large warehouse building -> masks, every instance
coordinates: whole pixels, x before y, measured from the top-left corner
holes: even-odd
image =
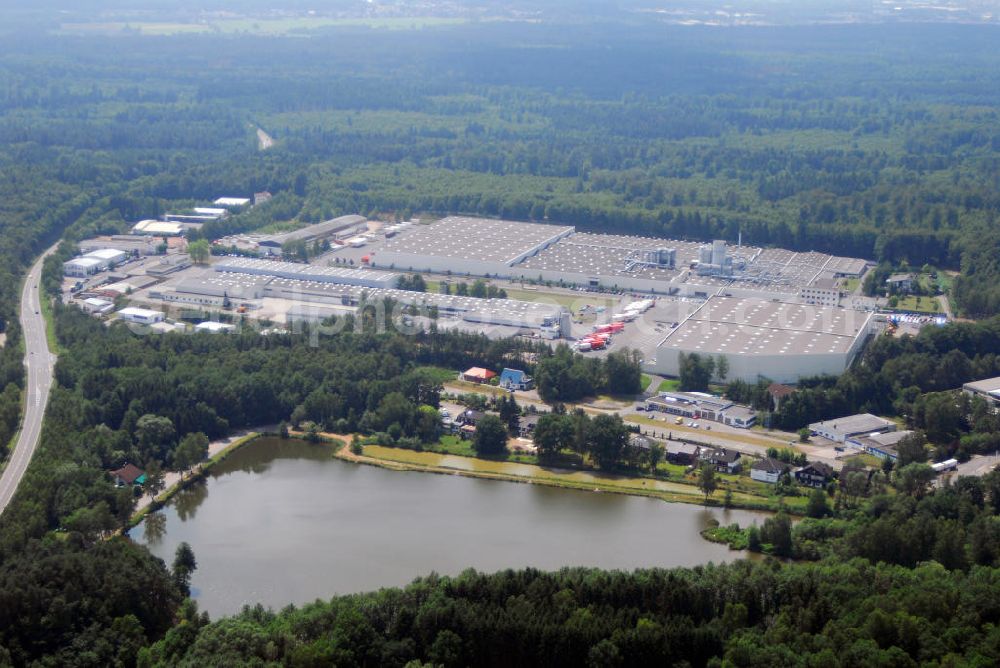
[[[516,271],[511,268],[574,232],[574,227],[569,227],[452,216],[428,225],[417,226],[406,233],[388,240],[377,256],[377,264],[380,268],[489,276],[510,276]]]
[[[124,251],[111,248],[101,248],[90,251],[79,257],[70,260],[64,263],[64,275],[77,278],[86,277],[114,266],[126,260],[128,256]]]
[[[741,379],[752,382],[763,376],[779,383],[796,383],[800,378],[822,374],[840,374],[850,365],[876,327],[874,314],[833,307],[798,304],[753,298],[713,297],[671,331],[657,346],[654,359],[647,360],[648,371],[673,376],[679,375],[680,355],[687,354],[726,358],[729,368],[726,380]]]
[[[394,273],[342,267],[325,267],[280,261],[245,258],[234,258],[216,263],[214,267],[216,272],[232,273],[276,277],[298,280],[385,289],[395,288],[401,275]]]
[[[526,329],[544,338],[552,339],[570,336],[571,314],[560,305],[505,299],[482,299],[471,297],[399,290],[394,288],[395,277],[383,286],[372,286],[374,282],[383,283],[396,274],[360,270],[311,267],[307,265],[265,261],[235,260],[215,265],[216,271],[205,271],[198,275],[189,274],[148,290],[149,299],[170,304],[217,308],[245,308],[251,310],[281,308],[275,315],[286,322],[319,321],[331,316],[354,312],[363,302],[376,303],[387,299],[397,304],[417,306],[422,311],[434,308],[440,316],[439,326],[449,328],[457,327],[498,336],[512,336]]]
[[[818,254],[730,245],[720,239],[709,244],[634,236],[580,233],[572,227],[454,216],[426,225],[418,225],[390,239],[371,257],[371,266],[399,271],[424,271],[464,275],[559,282],[571,285],[620,289],[704,299],[711,296],[762,297],[815,304],[839,305],[841,295],[834,282],[840,277],[860,277],[868,267],[865,260]]]

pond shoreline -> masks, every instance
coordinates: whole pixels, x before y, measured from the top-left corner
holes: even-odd
[[[352,463],[369,465],[396,471],[408,471],[447,475],[452,475],[525,484],[533,484],[566,489],[642,497],[658,498],[669,503],[681,503],[716,508],[727,508],[756,511],[777,512],[779,508],[765,501],[757,503],[737,497],[727,506],[717,498],[706,500],[697,487],[674,481],[663,481],[655,479],[620,477],[622,481],[647,480],[652,484],[670,484],[692,488],[692,492],[684,493],[653,489],[644,489],[617,484],[613,481],[582,482],[568,478],[573,472],[546,471],[543,467],[533,464],[519,464],[519,466],[532,467],[545,473],[533,478],[500,472],[469,470],[444,466],[431,465],[352,453],[348,436],[322,433],[321,438],[326,442],[343,444],[334,453],[334,457]],[[720,489],[715,492],[715,497],[724,496],[724,490]],[[403,452],[417,452],[404,449],[399,449]],[[447,455],[451,457],[462,457],[459,455]]]
[[[316,598],[402,585],[430,572],[457,575],[471,567],[486,572],[523,567],[553,570],[572,565],[617,570],[657,567],[690,567],[745,558],[745,554],[705,540],[698,533],[711,524],[761,524],[766,513],[676,503],[620,493],[569,494],[545,484],[505,485],[468,475],[395,475],[399,465],[355,465],[349,449],[336,458],[343,440],[281,439],[272,435],[249,439],[229,453],[226,461],[178,491],[162,509],[147,516],[131,533],[131,539],[168,563],[181,543],[188,543],[199,557],[192,583],[192,595],[209,614],[233,614],[247,604],[280,607],[289,603],[303,606]]]
[[[260,438],[275,435],[269,432],[263,431],[251,431],[235,440],[209,459],[191,469],[181,472],[181,477],[176,483],[168,487],[146,505],[133,513],[124,529],[125,534],[142,522],[148,514],[160,510],[178,493],[192,484],[205,478],[208,473],[216,466],[220,464],[236,451],[246,445]]]
[[[692,488],[691,494],[616,485],[613,481],[584,482],[568,478],[573,472],[546,471],[543,467],[533,464],[519,464],[523,466],[536,468],[546,473],[534,478],[499,472],[468,470],[443,466],[436,466],[352,453],[350,445],[350,436],[324,433],[319,435],[320,443],[332,447],[332,457],[349,463],[372,466],[394,471],[404,471],[443,475],[451,475],[521,484],[530,484],[581,491],[660,499],[668,503],[680,503],[712,508],[775,512],[779,509],[766,502],[756,503],[735,497],[728,506],[714,498],[707,501],[695,486],[677,482],[648,479],[651,483],[667,483]],[[192,484],[202,480],[218,465],[243,446],[261,438],[279,436],[267,431],[259,431],[246,434],[203,463],[185,473],[178,482],[166,489],[151,502],[133,514],[125,528],[125,532],[137,526],[150,513],[160,510],[178,493]],[[305,434],[293,433],[290,438],[301,439]],[[647,480],[622,476],[619,480]],[[717,490],[715,495],[719,496],[725,490]],[[399,449],[404,452],[417,452],[403,449]],[[461,455],[448,455],[455,458]]]

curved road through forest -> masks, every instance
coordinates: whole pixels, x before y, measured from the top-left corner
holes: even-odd
[[[13,497],[37,447],[42,427],[43,418],[53,380],[56,357],[48,348],[44,317],[41,312],[41,273],[44,259],[55,250],[54,246],[41,256],[31,268],[23,285],[20,306],[20,320],[25,342],[25,365],[27,381],[25,397],[25,410],[15,449],[9,458],[0,481],[0,515],[4,511]]]

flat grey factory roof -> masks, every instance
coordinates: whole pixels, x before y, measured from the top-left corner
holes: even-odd
[[[302,239],[307,240],[317,237],[331,234],[367,221],[366,217],[359,215],[347,215],[305,227],[294,231],[266,236],[262,239],[279,244]]]
[[[727,323],[784,330],[809,331],[848,336],[854,336],[863,329],[870,318],[870,314],[840,308],[782,302],[756,298],[713,297],[690,316],[691,320]]]
[[[853,341],[852,337],[813,332],[792,331],[723,323],[716,323],[690,320],[677,327],[660,345],[701,353],[759,354],[782,355],[847,353]]]
[[[363,293],[369,299],[388,297],[403,303],[435,305],[452,310],[470,312],[503,312],[525,314],[554,315],[562,312],[562,307],[557,305],[506,299],[484,299],[434,293],[425,293],[393,289],[377,288],[308,281],[286,278],[275,278],[267,283],[268,289],[300,290],[303,294],[302,301],[308,301],[306,296],[310,293],[331,296],[348,294],[354,297],[360,297]]]
[[[963,388],[983,393],[990,393],[1000,389],[1000,377],[994,377],[964,384]]]
[[[509,263],[540,245],[573,231],[573,227],[455,216],[451,216],[431,224],[415,226],[406,232],[388,240],[383,247],[382,253],[392,252],[430,256],[459,258],[476,261]]]
[[[787,303],[761,299],[743,299],[727,297],[712,297],[661,342],[661,346],[713,353],[750,354],[815,354],[847,352],[872,315],[839,308]]]
[[[383,281],[390,280],[394,277],[398,278],[399,274],[355,268],[337,267],[327,267],[253,258],[232,258],[215,263],[213,266],[216,272],[239,272],[250,271],[260,274],[295,276],[307,280],[311,277],[334,277]]]
[[[871,434],[860,439],[863,442],[870,442],[870,444],[881,446],[891,446],[896,444],[914,432],[910,430],[901,430],[883,433]]]
[[[891,421],[881,418],[869,413],[864,413],[810,424],[810,428],[814,429],[818,427],[835,430],[848,435],[855,434],[869,433],[883,430],[895,424]]]

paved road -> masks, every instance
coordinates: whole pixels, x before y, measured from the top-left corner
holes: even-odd
[[[0,515],[4,511],[11,500],[31,460],[39,441],[43,418],[53,380],[53,375],[56,358],[48,349],[44,317],[41,313],[40,304],[41,295],[40,279],[44,258],[55,250],[55,245],[39,258],[30,270],[23,287],[21,298],[20,320],[26,346],[25,363],[27,379],[27,387],[24,418],[15,448],[0,479]]]

